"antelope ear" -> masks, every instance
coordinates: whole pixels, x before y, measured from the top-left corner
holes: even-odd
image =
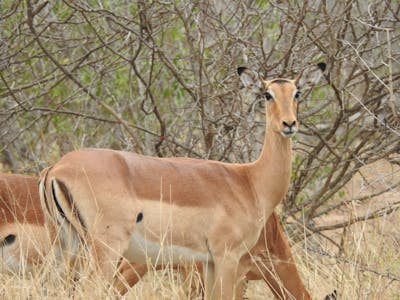
[[[257,72],[256,72],[245,67],[239,67],[237,70],[239,76],[244,87],[247,88],[254,89],[254,92],[259,92],[262,88],[262,80]]]
[[[319,63],[306,68],[297,76],[295,80],[295,84],[301,89],[305,89],[309,88],[318,83],[322,76],[322,75],[326,69],[326,63],[322,62]]]

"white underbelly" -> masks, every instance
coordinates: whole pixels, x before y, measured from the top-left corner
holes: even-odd
[[[211,258],[208,252],[195,251],[187,247],[172,245],[166,241],[155,242],[144,238],[139,232],[135,232],[131,237],[128,249],[125,251],[124,256],[129,262],[143,263],[147,263],[149,258],[151,263],[155,265],[165,263],[171,263],[194,262],[206,262],[212,259]]]

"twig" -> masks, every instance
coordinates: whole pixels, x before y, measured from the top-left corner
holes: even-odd
[[[346,263],[346,264],[350,265],[355,268],[362,271],[371,273],[377,276],[387,278],[391,280],[391,281],[395,281],[400,282],[400,277],[392,273],[388,272],[381,272],[363,265],[363,264],[360,263],[351,259],[341,257],[329,254],[329,253],[321,249],[316,250],[308,246],[307,251],[308,251],[312,252],[321,256],[327,257],[331,259],[335,259],[338,262]]]
[[[40,40],[34,27],[33,22],[35,16],[33,13],[32,6],[30,0],[27,0],[27,13],[28,17],[27,22],[31,31],[35,37],[37,42],[39,46],[42,50],[49,58],[62,72],[91,98],[102,107],[108,111],[118,122],[124,128],[125,128],[133,140],[136,140],[135,135],[131,131],[128,123],[121,118],[112,108],[97,97],[93,94],[74,77],[65,67],[58,62],[44,46]]]

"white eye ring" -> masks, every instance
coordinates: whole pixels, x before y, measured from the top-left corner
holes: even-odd
[[[267,101],[271,101],[273,98],[273,97],[268,91],[264,93],[264,97],[265,97]]]
[[[270,89],[266,90],[264,93],[264,97],[265,97],[267,101],[271,101],[271,100],[275,99],[275,95],[273,91]]]

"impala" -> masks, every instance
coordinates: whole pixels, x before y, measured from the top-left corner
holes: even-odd
[[[233,299],[239,294],[236,289],[250,268],[246,255],[256,243],[268,218],[288,190],[291,170],[291,138],[298,131],[297,105],[301,75],[294,80],[279,78],[267,81],[262,79],[254,72],[246,68],[239,68],[238,72],[244,85],[266,98],[266,128],[264,145],[259,159],[252,163],[236,164],[187,158],[163,158],[144,156],[133,153],[103,149],[83,149],[68,153],[58,163],[42,172],[40,186],[40,199],[48,217],[61,225],[65,235],[71,236],[74,241],[85,241],[105,278],[111,282],[121,255],[129,262],[146,263],[148,258],[155,264],[162,264],[164,259],[174,263],[189,261],[203,262],[203,268],[206,299]],[[319,69],[325,69],[325,64],[319,63]]]
[[[37,189],[39,178],[32,176],[0,173],[0,246],[3,261],[7,270],[19,273],[19,272],[33,269],[37,264],[42,263],[45,256],[50,250],[55,238],[55,230],[47,231],[44,225],[43,213],[40,205],[38,189]],[[297,299],[310,299],[309,295],[301,280],[296,267],[287,241],[275,211],[268,220],[258,241],[251,251],[252,257],[261,257],[262,261],[259,266],[254,265],[246,277],[250,280],[265,280],[277,298],[288,298],[290,294]],[[148,270],[146,265],[133,265],[125,263],[121,267],[122,276],[129,286],[133,286]],[[123,293],[128,291],[121,281],[119,289]],[[157,269],[164,268],[161,264]],[[197,266],[201,270],[201,265]]]
[[[38,186],[38,178],[30,176],[21,175],[5,174],[0,173],[0,247],[3,264],[6,270],[18,273],[31,270],[35,265],[42,262],[45,256],[51,248],[52,240],[50,235],[54,232],[49,232],[44,226],[44,219],[39,199]]]

